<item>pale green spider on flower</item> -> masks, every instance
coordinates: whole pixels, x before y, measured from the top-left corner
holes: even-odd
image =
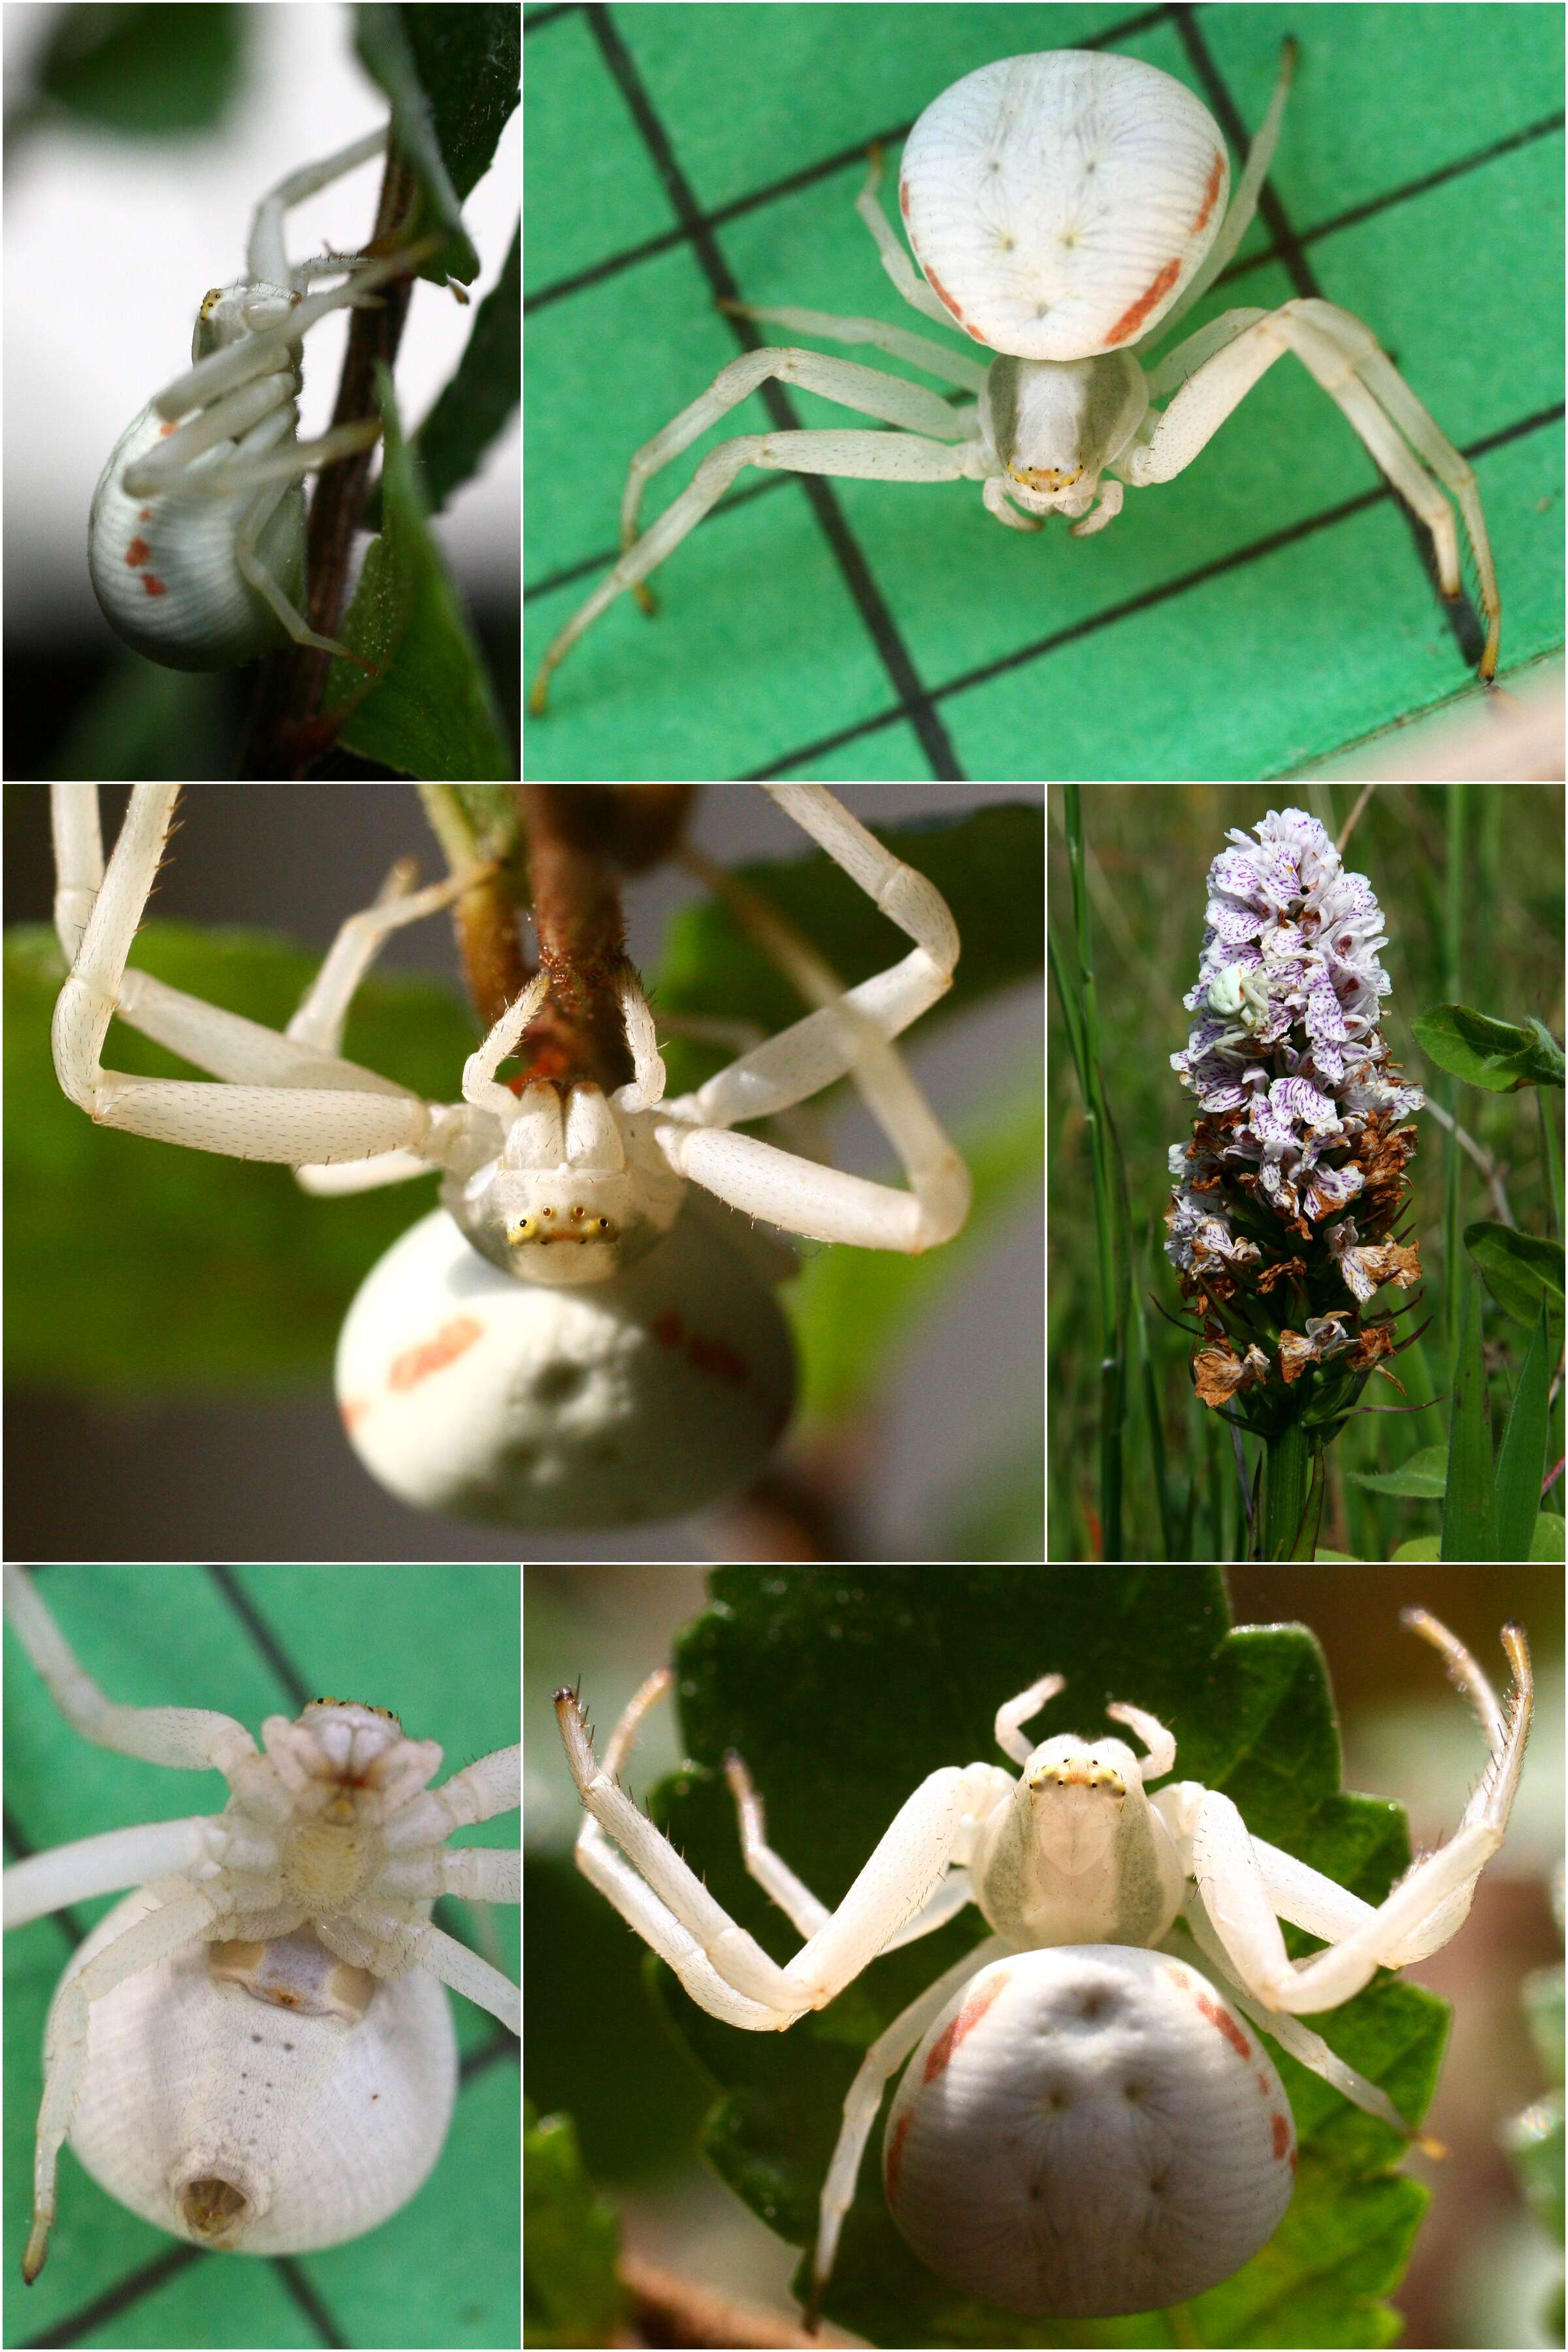
[[[1206,1000],[1209,1010],[1222,1018],[1237,1021],[1242,1029],[1255,1034],[1266,1023],[1271,1011],[1266,986],[1258,972],[1237,964],[1226,967],[1209,984]]]

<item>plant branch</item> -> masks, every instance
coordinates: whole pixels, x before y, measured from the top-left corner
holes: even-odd
[[[259,667],[239,772],[241,780],[298,780],[320,761],[335,740],[341,723],[320,715],[332,656],[312,646],[289,646],[266,658]],[[335,635],[346,597],[353,540],[366,499],[372,451],[367,450],[323,467],[315,479],[307,528],[308,618],[319,635]],[[375,415],[375,363],[394,368],[411,299],[411,276],[385,287],[374,305],[352,309],[346,351],[331,421],[333,426]],[[391,252],[417,193],[412,170],[389,144],[368,255]]]
[[[632,1072],[617,986],[626,963],[618,869],[614,851],[617,808],[601,786],[524,785],[518,787],[524,821],[528,872],[541,968],[551,977],[551,995],[529,1032],[528,1073],[537,1078],[593,1079],[608,1091],[628,1081]]]

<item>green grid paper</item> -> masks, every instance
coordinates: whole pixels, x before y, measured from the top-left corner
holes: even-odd
[[[44,2272],[29,2291],[20,2285],[45,2012],[73,1942],[57,1914],[8,1935],[5,1963],[5,2340],[110,2346],[514,2346],[519,2340],[520,2087],[510,2049],[463,2076],[447,2142],[431,2177],[409,2204],[377,2230],[341,2247],[279,2260],[202,2252],[169,2237],[111,2200],[65,2150],[60,2160],[60,2214]],[[412,1737],[437,1738],[446,1751],[439,1779],[519,1736],[520,1572],[512,1566],[396,1567],[283,1565],[228,1571],[292,1664],[316,1691],[392,1706]],[[193,1566],[66,1566],[37,1571],[37,1587],[86,1666],[115,1701],[203,1706],[232,1714],[255,1734],[268,1713],[296,1714],[297,1702],[207,1570]],[[6,1822],[32,1851],[132,1822],[219,1810],[226,1795],[219,1776],[169,1770],[89,1747],[64,1723],[10,1632],[5,1641]],[[510,2034],[469,2003],[452,1996],[461,2066]],[[459,1843],[516,1843],[516,1813],[461,1832]],[[517,1974],[517,1913],[494,1906],[504,1967]],[[439,1914],[449,1931],[471,1940],[476,1915],[458,1904]],[[119,1897],[73,1906],[71,1919],[85,1929]]]
[[[1287,30],[1303,50],[1269,184],[1324,295],[1366,320],[1479,474],[1503,593],[1502,676],[1562,644],[1562,10],[1553,5],[1233,6],[1132,12],[1096,6],[648,5],[539,10],[527,46],[529,667],[613,560],[626,461],[741,349],[649,147],[650,124],[703,219],[741,206],[712,233],[742,299],[877,315],[942,340],[898,299],[852,206],[872,137],[900,133],[934,95],[980,62],[1029,49],[1100,43],[1167,69],[1212,103],[1189,44],[1205,50],[1249,131],[1264,110]],[[529,724],[527,773],[535,778],[1273,778],[1469,689],[1470,673],[1392,494],[1258,555],[1247,551],[1380,489],[1383,478],[1338,410],[1287,357],[1173,484],[1130,496],[1121,518],[1089,541],[999,529],[973,486],[829,485],[937,719],[921,740],[797,480],[750,472],[652,578],[661,612],[649,622],[624,597],[596,622],[555,676],[550,717]],[[1172,339],[1232,306],[1277,306],[1297,290],[1260,218],[1225,278]],[[707,447],[770,422],[754,394],[653,483],[650,519],[683,487]],[[823,399],[790,393],[805,425],[864,424]],[[1106,620],[1196,572],[1197,583]],[[844,353],[900,373],[879,353]]]

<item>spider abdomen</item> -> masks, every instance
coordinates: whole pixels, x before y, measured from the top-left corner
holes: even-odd
[[[68,2141],[84,2167],[107,2192],[155,2225],[195,2243],[264,2255],[304,2252],[341,2242],[379,2224],[412,2198],[437,2159],[450,2121],[456,2085],[456,2042],[445,1990],[422,1969],[388,1980],[343,1965],[306,1931],[263,1944],[193,1944],[125,1980],[91,2003],[88,2051],[71,2113]],[[146,1888],[118,1904],[79,1948],[62,1986],[131,1924],[157,1906]]]
[[[1291,2198],[1297,2153],[1293,2118],[1277,2073],[1257,2037],[1198,1970],[1152,1949],[1086,1944],[1024,1952],[996,1960],[974,1977],[934,2022],[910,2061],[889,2113],[883,2169],[892,2218],[918,2257],[952,2284],[1011,2312],[1102,2317],[1164,2307],[1226,2279],[1269,2239]]]
[[[137,498],[124,488],[124,472],[162,444],[173,428],[151,403],[127,428],[111,450],[95,491],[89,518],[89,566],[95,594],[108,622],[131,647],[165,667],[201,671],[237,666],[283,643],[287,634],[271,606],[244,578],[236,561],[236,534],[241,518],[257,495],[252,489],[220,497],[181,484]],[[258,556],[292,602],[299,602],[304,577],[305,501],[298,482],[285,486],[258,538]],[[242,445],[229,439],[191,462],[185,479],[232,460]]]
[[[966,75],[935,100],[917,120],[903,152],[900,197],[911,246],[929,283],[965,333],[993,351],[1032,360],[1072,361],[1126,347],[1145,334],[1175,300],[1217,235],[1229,196],[1229,166],[1221,132],[1199,100],[1175,79],[1138,59],[1106,53],[1064,50],[1005,58]]]

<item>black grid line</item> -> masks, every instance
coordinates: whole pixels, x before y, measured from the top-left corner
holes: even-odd
[[[820,475],[797,478],[910,723],[919,738],[933,779],[964,781],[955,749],[934,708],[836,492]],[[673,145],[605,5],[594,5],[589,12],[596,39],[679,218],[687,223],[689,242],[717,299],[740,299],[742,289],[729,270],[711,231],[702,225],[700,208],[675,156]],[[802,430],[798,411],[782,383],[771,380],[758,388],[771,418],[781,430]],[[744,350],[761,348],[762,340],[746,322],[731,319],[731,329]]]
[[[24,2341],[30,2346],[62,2346],[81,2342],[195,2263],[224,2262],[226,2256],[188,2243],[175,2242],[167,2252],[144,2264],[51,2328]],[[293,1661],[282,1641],[237,1581],[231,1567],[208,1563],[207,1576],[263,1664],[300,1707],[310,1701],[312,1687]],[[322,2346],[345,2348],[353,2342],[294,2255],[249,2256],[249,2261],[266,2263],[314,2329]],[[520,2063],[520,2044],[499,2022],[489,2039],[459,2059],[458,2095],[500,2063]],[[68,1950],[75,1950],[89,1931],[71,1908],[64,1906],[44,1916],[63,1929]],[[14,1858],[26,1859],[36,1850],[5,1808],[3,1832]],[[458,1941],[455,1907],[443,1896],[433,1906],[433,1920]],[[40,1580],[47,1575],[48,1563],[29,1564],[28,1575]]]
[[[986,662],[929,683],[919,676],[909,643],[877,586],[871,558],[823,478],[782,474],[729,489],[704,520],[797,486],[810,497],[819,528],[895,692],[885,707],[736,772],[736,781],[782,775],[894,726],[910,726],[931,767],[913,771],[960,778],[958,761],[942,767],[932,742],[953,748],[940,711],[951,695],[1021,668],[1058,647],[1163,604],[1207,580],[1238,570],[1392,499],[1466,669],[1474,669],[1484,641],[1483,626],[1468,593],[1454,602],[1441,595],[1430,534],[1386,482],[1274,532],[1265,533],[1152,589]],[[640,86],[637,100],[617,75],[619,91],[677,214],[677,225],[534,289],[527,304],[531,316],[664,253],[689,246],[716,297],[734,299],[735,282],[716,243],[720,230],[859,163],[872,140],[892,145],[907,134],[907,122],[886,124],[823,156],[702,210],[676,156],[680,132],[663,121]],[[1220,274],[1218,288],[1276,263],[1284,270],[1294,296],[1326,299],[1308,248],[1562,132],[1563,114],[1556,109],[1391,187],[1299,226],[1271,180],[1265,180],[1258,207],[1264,241]],[[1073,46],[1107,50],[1152,27],[1167,26],[1184,50],[1196,88],[1218,120],[1236,155],[1245,157],[1250,142],[1238,105],[1205,33],[1205,9],[1174,0],[1172,5],[1129,13],[1111,26],[1079,37]],[[1563,411],[1538,407],[1461,445],[1468,460],[1556,424]],[[560,566],[529,584],[524,599],[531,603],[612,567],[620,550],[610,547]],[[581,10],[584,20],[636,78],[613,8],[595,5]],[[759,388],[771,419],[786,429],[801,429],[790,397],[771,383]],[[742,351],[762,347],[747,322],[726,320]],[[949,404],[963,405],[967,394],[948,391]],[[1396,341],[1383,345],[1398,365]],[[1474,561],[1464,541],[1467,574]]]
[[[1397,498],[1385,484],[1221,557],[1214,558],[1183,574],[1021,646],[994,660],[945,680],[932,691],[938,699],[973,689],[993,678],[1021,668],[1068,645],[1087,639],[1137,614],[1161,605],[1215,578],[1247,568],[1288,546],[1300,542],[1358,514]],[[793,749],[775,762],[751,772],[738,781],[765,781],[901,722],[904,714],[896,707],[890,707],[851,726]],[[1561,404],[1468,445],[1461,453],[1471,460],[1563,419],[1565,407]]]

